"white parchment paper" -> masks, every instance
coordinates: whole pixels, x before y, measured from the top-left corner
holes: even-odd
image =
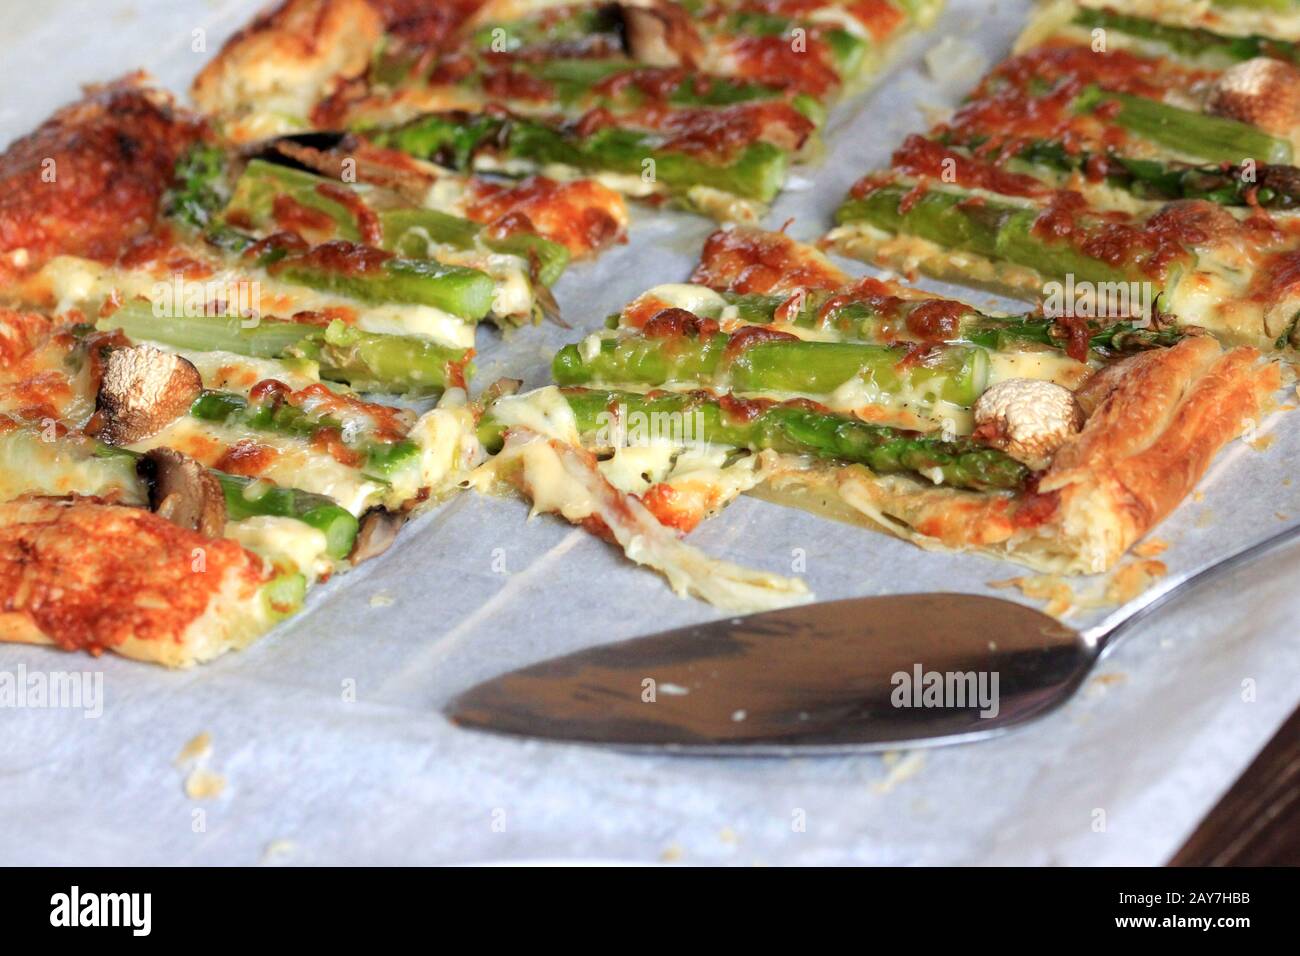
[[[102,715],[30,707],[0,709],[0,862],[69,864],[436,863],[567,859],[699,863],[1155,864],[1165,861],[1300,700],[1300,645],[1295,638],[1300,550],[1284,551],[1162,611],[1115,651],[1075,701],[1031,729],[993,741],[903,756],[777,760],[675,759],[524,742],[456,730],[438,712],[451,697],[482,679],[562,652],[713,617],[710,607],[674,598],[657,576],[633,567],[603,543],[550,517],[527,522],[524,503],[464,495],[408,527],[388,555],[314,592],[306,612],[250,649],[189,673],[13,646],[0,646],[0,673],[82,671],[102,675]],[[177,90],[257,7],[257,0],[1,0],[7,30],[0,37],[0,143],[28,130],[87,83],[143,66]],[[946,87],[927,75],[921,55],[947,36],[959,36],[993,62],[1007,51],[1027,8],[1024,3],[955,0],[935,30],[912,41],[882,84],[835,112],[826,160],[802,171],[766,221],[808,240],[824,232],[836,204],[860,173],[884,162],[903,134],[929,125],[919,107],[952,104],[972,80]],[[1022,572],[981,558],[930,555],[898,541],[745,498],[692,537],[715,556],[788,573],[802,554],[809,584],[824,599],[924,589],[987,591],[986,583]],[[567,273],[557,291],[572,332],[550,326],[481,336],[480,386],[505,371],[542,385],[550,353],[652,284],[684,279],[711,224],[689,216],[638,210],[629,245]],[[1202,490],[1159,529],[1171,574],[1186,571],[1300,520],[1300,492],[1292,485],[1290,464],[1300,446],[1300,418],[1283,412],[1268,424],[1277,440],[1263,452],[1235,442],[1219,459]],[[174,757],[200,731],[212,735],[206,767],[227,781],[219,797],[191,800]]]

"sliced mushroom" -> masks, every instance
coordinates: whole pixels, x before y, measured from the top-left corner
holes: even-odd
[[[183,357],[147,346],[113,349],[106,358],[96,400],[96,412],[91,430],[101,441],[119,445],[130,444],[151,436],[185,413],[202,391],[202,380],[195,366]]]
[[[353,548],[348,557],[354,565],[381,555],[392,545],[404,521],[401,515],[382,508],[372,508],[362,517]]]
[[[149,486],[149,505],[155,513],[176,525],[214,538],[223,535],[227,516],[225,497],[221,484],[214,475],[195,460],[173,449],[157,448],[148,452],[139,460],[137,469]]]
[[[702,46],[684,10],[674,4],[661,4],[652,2],[619,4],[623,28],[624,44],[630,57],[648,66],[657,67],[696,66],[700,57]]]
[[[1037,379],[1015,378],[996,383],[983,393],[974,406],[975,435],[1035,469],[1045,467],[1063,443],[1083,427],[1084,412],[1070,390],[1054,383]]]
[[[1206,105],[1207,112],[1247,123],[1274,134],[1289,137],[1300,123],[1300,70],[1280,60],[1267,57],[1257,57],[1237,64],[1223,72],[1215,81],[1210,90]]]

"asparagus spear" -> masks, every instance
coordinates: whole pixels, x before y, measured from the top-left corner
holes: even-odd
[[[555,354],[552,375],[559,385],[631,383],[656,386],[671,383],[711,384],[744,392],[781,391],[827,396],[850,381],[860,380],[888,395],[907,391],[970,407],[986,387],[989,357],[983,348],[967,346],[936,347],[919,361],[909,361],[909,349],[879,345],[802,341],[795,339],[760,341],[735,352],[732,336],[719,333],[711,335],[662,337],[633,335],[602,340],[597,354],[586,356],[581,345],[568,345]]]
[[[1263,208],[1286,210],[1300,207],[1300,171],[1295,166],[1263,164],[1250,168],[1237,164],[1196,165],[1125,157],[1112,150],[1099,153],[1086,151],[1072,152],[1059,142],[1037,141],[1020,148],[1015,155],[1019,161],[1064,171],[1102,170],[1107,181],[1141,199],[1169,200],[1182,199],[1205,199],[1226,206],[1258,206]]]
[[[1202,28],[1176,26],[1118,12],[1114,9],[1081,7],[1074,17],[1074,23],[1088,29],[1102,28],[1157,42],[1180,54],[1194,56],[1214,53],[1235,61],[1243,61],[1262,56],[1288,60],[1300,65],[1300,44],[1255,34],[1241,35],[1224,35]]]
[[[362,332],[337,320],[324,327],[265,319],[248,328],[236,317],[156,317],[148,303],[133,301],[98,322],[101,329],[122,329],[130,338],[160,342],[174,348],[202,351],[222,350],[260,358],[306,358],[318,363],[322,378],[344,382],[361,391],[371,390],[398,393],[437,394],[450,385],[462,386],[470,371],[468,350],[450,348],[416,336],[386,335]]]
[[[458,169],[470,169],[481,155],[490,154],[510,163],[538,166],[555,163],[582,169],[642,175],[645,159],[654,160],[655,179],[673,191],[685,191],[694,186],[704,186],[767,203],[779,192],[789,160],[785,152],[770,143],[754,142],[725,159],[714,159],[668,147],[668,139],[660,134],[606,126],[587,135],[522,117],[468,116],[458,113],[431,113],[398,128],[370,133],[375,142]]]
[[[323,532],[327,542],[326,553],[337,561],[346,558],[353,548],[359,525],[357,518],[329,497],[273,484],[264,480],[232,475],[212,470],[223,488],[229,520],[236,521],[256,516],[286,517],[300,521]]]
[[[224,215],[235,221],[244,222],[259,230],[275,228],[274,207],[277,197],[284,196],[331,219],[338,238],[353,241],[377,239],[382,248],[415,258],[429,258],[429,243],[448,246],[460,250],[476,250],[514,255],[537,264],[536,278],[545,285],[553,284],[566,267],[570,256],[566,247],[535,234],[525,232],[502,237],[491,236],[477,223],[435,210],[409,206],[383,207],[376,190],[360,190],[326,177],[257,159],[249,163],[238,180]]]
[[[654,415],[698,416],[695,441],[758,451],[767,449],[835,461],[862,464],[881,474],[912,472],[953,487],[980,490],[1021,488],[1029,475],[1027,467],[1001,452],[968,439],[947,441],[900,429],[866,423],[851,416],[835,414],[800,403],[745,402],[726,397],[719,399],[707,393],[660,393],[649,395],[627,392],[570,388],[560,390],[576,417],[579,433],[590,436],[609,426],[611,415],[625,420],[632,414],[654,422]],[[480,422],[479,439],[489,451],[500,450],[506,428],[489,410]]]
[[[971,343],[993,351],[1008,351],[1030,343],[1068,350],[1074,346],[1077,322],[1087,321],[1088,348],[1107,353],[1120,353],[1173,345],[1185,334],[1177,328],[1146,328],[1124,320],[1108,324],[1073,318],[1068,322],[1034,313],[1015,316],[989,315],[954,300],[931,298],[912,299],[867,297],[855,298],[852,293],[816,290],[803,295],[796,311],[790,310],[791,296],[720,292],[724,305],[736,308],[736,317],[747,323],[764,325],[778,323],[777,312],[781,310],[780,323],[804,328],[833,330],[851,341],[874,343],[897,341],[904,330],[911,330],[914,320],[927,321],[926,311],[938,306],[955,321],[943,340],[949,343]],[[719,319],[722,307],[715,309],[700,308],[697,313],[706,318]],[[614,314],[608,327],[620,327],[622,314]]]
[[[206,390],[191,404],[190,415],[203,420],[236,424],[249,429],[299,437],[311,440],[332,434],[337,435],[346,433],[343,423],[328,415],[315,414],[283,401],[252,401],[234,393]],[[396,472],[417,465],[419,457],[419,448],[414,442],[407,440],[390,441],[365,440],[349,443],[364,460],[363,472],[366,476],[388,481]]]
[[[391,303],[432,306],[469,321],[476,321],[485,317],[491,309],[495,287],[491,278],[479,270],[456,266],[447,266],[433,260],[376,255],[366,247],[333,241],[302,253],[293,253],[274,259],[268,267],[272,274],[291,283],[376,304]]]
[[[1269,164],[1290,164],[1292,160],[1292,144],[1246,123],[1171,106],[1159,101],[1129,94],[1109,91],[1093,85],[1084,88],[1074,100],[1073,107],[1079,113],[1091,113],[1105,106],[1109,111],[1108,120],[1167,148],[1214,162],[1240,163],[1247,159]]]
[[[207,147],[188,152],[177,165],[180,185],[169,201],[169,211],[176,217],[201,231],[211,244],[233,255],[256,255],[256,263],[289,283],[352,297],[365,302],[430,305],[471,322],[484,318],[492,307],[495,285],[490,276],[478,270],[459,266],[448,266],[423,258],[407,258],[356,244],[347,238],[304,251],[286,244],[265,244],[225,220],[217,221],[216,210],[219,200],[223,158],[219,152]],[[351,236],[358,234],[350,211],[347,218],[340,216],[337,224]],[[318,195],[313,200],[323,205],[331,200]],[[348,210],[345,204],[332,202],[337,209]],[[269,200],[265,214],[269,219]]]
[[[622,75],[629,76],[648,69],[645,64],[624,59],[556,58],[542,61],[519,59],[512,63],[513,70],[541,81],[550,92],[549,100],[557,103],[573,114],[596,108],[603,108],[616,112],[635,109],[644,103],[645,94],[632,82],[621,84],[616,79]],[[718,107],[753,101],[780,99],[786,95],[781,87],[716,75],[689,73],[675,79],[671,74],[663,74],[662,100],[673,107]],[[825,114],[819,103],[809,96],[799,95],[791,98],[791,104],[815,123],[821,123]],[[484,75],[476,74],[466,79],[472,84],[481,84]],[[491,101],[509,105],[512,98],[492,96]],[[597,92],[592,88],[611,80],[607,92]]]
[[[931,189],[917,197],[908,185],[889,184],[874,189],[862,196],[849,198],[836,212],[838,224],[862,222],[891,233],[914,235],[940,245],[1018,264],[1047,276],[1074,275],[1075,279],[1098,283],[1145,279],[1141,270],[1147,254],[1139,250],[1136,263],[1123,268],[1083,252],[1084,243],[1076,239],[1074,243],[1035,235],[1034,226],[1043,210],[1037,207],[981,198],[976,201],[971,193],[953,189]],[[1106,223],[1082,213],[1078,218],[1084,238],[1095,228],[1105,228]],[[1181,259],[1187,264],[1195,261],[1190,250]]]

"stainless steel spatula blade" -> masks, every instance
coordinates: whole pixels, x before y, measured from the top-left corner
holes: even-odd
[[[1010,602],[975,595],[929,594],[876,597],[826,603],[719,621],[592,648],[511,672],[470,689],[448,705],[451,719],[463,726],[509,734],[627,748],[671,748],[700,753],[878,749],[944,741],[1002,730],[1038,716],[1065,699],[1091,663],[1094,653],[1078,633],[1039,611]],[[965,696],[963,706],[928,706],[925,691],[940,669]]]

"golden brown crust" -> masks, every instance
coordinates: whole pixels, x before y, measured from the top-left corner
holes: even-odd
[[[1061,493],[1062,509],[1054,521],[1067,535],[1089,540],[1093,564],[1111,565],[1123,552],[1168,515],[1191,492],[1220,448],[1238,435],[1256,418],[1267,395],[1280,387],[1280,369],[1276,363],[1261,363],[1259,351],[1245,346],[1225,352],[1212,338],[1191,338],[1172,348],[1133,357],[1115,388],[1100,405],[1079,437],[1062,449],[1038,486],[1041,493]],[[1099,508],[1105,520],[1097,520],[1089,513]]]
[[[1259,413],[1267,396],[1281,386],[1279,365],[1262,361],[1258,351],[1246,346],[1226,352],[1210,337],[1193,337],[1170,348],[1142,353],[1104,372],[1083,388],[1097,403],[1084,429],[1060,450],[1034,490],[1015,495],[981,494],[932,486],[916,479],[874,475],[862,468],[792,466],[776,470],[765,495],[835,517],[873,526],[928,548],[980,551],[1059,573],[1097,573],[1105,571],[1191,492],[1220,448],[1239,434]]]
[[[364,0],[286,0],[264,13],[230,39],[198,75],[191,86],[191,96],[203,111],[220,119],[223,132],[236,142],[246,142],[277,134],[305,123],[314,105],[330,94],[338,83],[362,74],[369,64],[371,53],[385,31],[383,17]]]
[[[162,196],[169,185],[176,160],[202,133],[201,122],[177,109],[168,94],[149,86],[143,75],[132,75],[102,87],[88,88],[85,98],[58,111],[34,132],[14,142],[0,158],[0,278],[34,269],[56,254],[74,254],[102,260],[114,260],[125,245],[153,229]]]
[[[250,641],[268,622],[257,608],[262,585],[271,577],[262,560],[228,539],[211,539],[183,529],[143,509],[104,504],[92,499],[53,499],[34,498],[0,504],[0,640],[57,645],[66,650],[82,649],[97,654],[107,649],[131,658],[184,667]]]

